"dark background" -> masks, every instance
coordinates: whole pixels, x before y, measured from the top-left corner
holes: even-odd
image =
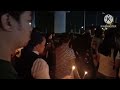
[[[51,33],[54,32],[54,12],[52,11],[35,11],[35,21],[36,27],[38,27],[39,28],[41,32]],[[86,27],[88,26],[97,25],[97,26],[105,24],[104,21],[104,17],[106,14],[110,14],[114,16],[114,21],[116,22],[120,22],[120,11],[85,11],[85,17]],[[84,24],[84,11],[70,11],[70,12],[66,14],[66,31],[69,32],[72,27],[72,29],[76,28],[77,32]]]

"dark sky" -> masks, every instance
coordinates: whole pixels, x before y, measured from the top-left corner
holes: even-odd
[[[117,20],[120,24],[120,11],[86,11],[85,15],[86,17],[86,26],[91,26],[92,24],[94,25],[98,24],[96,25],[101,25],[105,24],[104,21],[104,17],[106,14],[110,14],[114,16],[114,20],[117,16]],[[48,31],[52,32],[54,29],[54,14],[53,12],[43,11],[37,11],[36,14],[36,25],[38,28],[39,26],[41,30],[44,31],[45,31],[47,27]],[[77,29],[82,28],[80,27],[84,25],[84,18],[83,20],[84,15],[84,11],[70,11],[70,13],[67,13],[67,18],[66,22],[67,26],[66,24],[68,31],[72,26],[72,28],[76,27]]]
[[[105,12],[101,11],[87,11],[85,12],[86,20],[86,24],[87,26],[90,25],[94,24],[95,26],[96,24],[99,25],[104,24],[104,16],[107,14],[112,14],[110,15],[114,16],[114,20],[117,16],[117,21],[120,22],[120,11],[103,11]],[[83,24],[84,11],[70,11],[72,12],[68,13],[69,15],[67,16],[71,18],[69,18],[71,23],[74,24],[79,24],[81,27]]]

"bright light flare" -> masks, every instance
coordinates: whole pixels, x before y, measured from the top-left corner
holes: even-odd
[[[72,70],[75,70],[75,66],[72,66]]]
[[[85,70],[85,75],[88,74],[87,70],[86,72]]]

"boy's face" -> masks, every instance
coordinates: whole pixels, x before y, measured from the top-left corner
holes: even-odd
[[[46,41],[45,37],[43,37],[43,41],[35,47],[38,49],[36,50],[40,53],[38,54],[42,54],[44,51],[46,43]]]
[[[31,16],[32,12],[30,11],[27,11],[23,12],[20,16],[20,21],[18,22],[19,21],[14,21],[12,25],[13,25],[13,29],[12,27],[13,31],[11,31],[15,33],[14,34],[15,38],[19,41],[15,41],[18,42],[15,44],[19,46],[16,47],[21,47],[25,46],[28,42],[30,38],[30,36],[32,29],[31,20],[32,22],[32,14]]]
[[[27,11],[23,13],[20,18],[20,22],[21,36],[21,44],[23,41],[23,45],[25,42],[25,44],[29,41],[31,32],[32,32],[32,28],[33,30],[31,23],[32,25],[32,15],[30,14],[33,14],[29,11]]]
[[[41,52],[42,54],[45,48],[46,42],[46,40],[43,36],[43,41],[40,46],[41,46]]]

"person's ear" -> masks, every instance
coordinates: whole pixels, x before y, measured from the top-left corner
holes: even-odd
[[[8,32],[12,31],[11,26],[10,18],[9,14],[5,14],[1,16],[1,22],[3,30],[8,31]]]

